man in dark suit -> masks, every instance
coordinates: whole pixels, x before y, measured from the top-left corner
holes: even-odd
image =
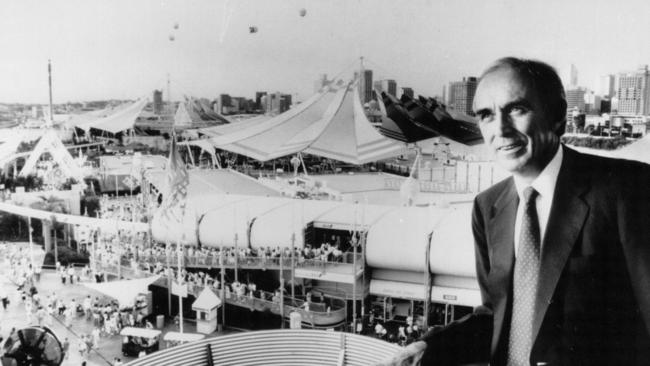
[[[566,101],[561,81],[551,66],[535,61],[507,58],[498,61],[484,72],[475,95],[474,106],[483,136],[497,163],[514,175],[478,195],[475,200],[472,222],[476,253],[477,275],[484,305],[469,316],[444,328],[433,330],[394,358],[389,364],[405,365],[421,359],[422,365],[488,362],[492,365],[650,365],[650,166],[635,162],[584,155],[559,144],[566,125]]]

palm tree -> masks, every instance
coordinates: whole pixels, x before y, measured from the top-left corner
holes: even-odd
[[[58,213],[67,213],[67,206],[65,201],[57,197],[53,196],[46,197],[44,196],[38,196],[41,200],[30,205],[31,208]],[[44,248],[46,252],[50,252],[54,247],[55,255],[55,262],[58,258],[57,239],[56,230],[54,232],[54,246],[52,242],[52,229],[56,229],[56,222],[55,216],[53,214],[49,220],[42,220],[42,233],[44,240]]]

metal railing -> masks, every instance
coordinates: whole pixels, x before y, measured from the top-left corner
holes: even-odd
[[[293,259],[284,257],[234,256],[223,257],[210,255],[206,256],[182,256],[181,265],[185,267],[214,268],[233,268],[236,266],[243,269],[278,269],[282,267],[286,269],[292,268],[292,262],[295,267],[316,267],[321,268],[325,271],[329,268],[348,268],[352,269],[354,261],[354,254],[350,252],[342,253],[340,260],[332,261],[317,259],[307,259],[301,256]],[[166,266],[168,262],[171,267],[178,267],[178,255],[174,253],[170,255],[151,255],[139,257],[138,262],[153,265],[158,263]],[[357,252],[357,266],[361,266],[363,255]]]

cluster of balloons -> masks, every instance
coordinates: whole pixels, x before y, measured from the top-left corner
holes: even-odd
[[[180,27],[179,26],[178,22],[175,22],[173,26],[173,29],[176,30]],[[169,36],[169,40],[174,42],[175,38],[174,34],[170,34]]]
[[[258,27],[256,26],[249,26],[249,33],[253,34],[258,32]],[[300,18],[301,17],[305,17],[307,13],[307,11],[305,8],[301,8],[299,11]]]

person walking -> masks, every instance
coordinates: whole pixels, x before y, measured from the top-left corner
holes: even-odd
[[[62,344],[62,348],[64,359],[65,360],[67,360],[69,356],[69,351],[70,343],[68,338],[66,337],[63,342]]]
[[[8,305],[9,305],[9,300],[7,292],[5,291],[3,287],[0,286],[0,301],[2,302],[2,306],[4,310],[6,310]]]

